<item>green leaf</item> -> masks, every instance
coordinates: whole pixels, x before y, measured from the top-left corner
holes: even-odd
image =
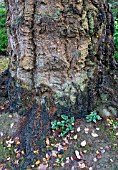
[[[71,117],[71,123],[75,122],[74,121],[74,117]]]
[[[93,122],[96,123],[96,119],[93,119]]]
[[[69,119],[67,118],[69,117],[65,115],[61,115],[61,118],[65,120]]]

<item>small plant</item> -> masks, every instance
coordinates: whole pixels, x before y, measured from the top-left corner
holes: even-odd
[[[108,126],[112,126],[115,130],[118,126],[118,122],[112,119],[107,119],[108,123]]]
[[[95,112],[91,112],[90,114],[86,116],[86,121],[88,122],[92,122],[96,123],[98,121],[96,120],[101,120],[102,118]]]
[[[64,162],[64,158],[59,158],[61,159],[57,158],[56,162],[57,166],[62,166],[60,165]]]
[[[60,129],[61,131],[61,136],[63,136],[69,132],[70,131],[74,130],[74,128],[72,124],[74,121],[74,117],[69,118],[69,117],[65,115],[61,115],[61,120],[59,121],[55,120],[52,122],[51,123],[51,128],[56,130]]]

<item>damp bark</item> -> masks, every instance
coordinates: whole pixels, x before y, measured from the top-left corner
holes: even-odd
[[[54,115],[63,113],[66,114],[73,115],[80,118],[88,114],[92,111],[96,111],[102,115],[109,116],[117,116],[118,91],[117,78],[117,65],[114,60],[113,56],[114,52],[113,33],[114,28],[113,17],[110,9],[105,0],[76,0],[72,1],[68,0],[58,0],[58,2],[51,0],[16,0],[6,0],[7,16],[7,21],[6,21],[9,40],[9,55],[10,61],[9,68],[11,75],[9,86],[9,97],[12,110],[17,110],[20,114],[27,117],[27,126],[34,120],[30,120],[28,108],[33,108],[36,102],[37,107],[35,116],[33,117],[39,116],[39,122],[42,121],[41,126],[43,126],[43,116],[42,105],[45,106],[44,114],[47,118],[50,121],[54,119]],[[40,128],[40,123],[38,123],[36,128]],[[31,125],[31,129],[34,129],[33,125]],[[29,102],[26,101],[28,97]],[[24,104],[25,101],[28,104]]]

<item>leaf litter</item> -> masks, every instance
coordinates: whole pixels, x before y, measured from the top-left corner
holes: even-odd
[[[107,132],[109,134],[106,134],[105,127],[106,121],[104,121],[101,126],[100,122],[98,126],[97,124],[97,128],[91,123],[87,123],[83,120],[78,120],[78,121],[74,123],[74,131],[69,133],[63,137],[59,136],[55,129],[54,131],[53,129],[52,136],[47,136],[45,142],[46,142],[46,146],[45,157],[42,159],[37,159],[30,167],[35,170],[36,169],[43,169],[41,170],[50,169],[60,169],[64,168],[65,170],[70,169],[88,169],[90,170],[95,169],[97,170],[98,165],[102,168],[106,168],[106,160],[108,161],[108,165],[107,166],[108,170],[109,170],[114,167],[118,166],[117,160],[117,156],[115,154],[116,149],[113,148],[118,148],[117,143],[117,129],[112,129],[114,130],[114,134],[115,140],[112,140],[112,138],[110,138],[111,130]],[[9,137],[3,139],[4,143],[6,149],[14,148],[12,153],[11,150],[9,155],[8,153],[7,158],[2,159],[2,162],[0,162],[0,167],[4,167],[9,166],[6,164],[10,161],[11,165],[16,164],[20,166],[21,159],[22,160],[25,153],[24,150],[20,150],[20,141],[18,136],[14,138],[14,139]],[[40,153],[39,149],[33,151],[36,155],[40,155]],[[1,137],[4,137],[4,134],[1,130]],[[12,121],[13,117],[11,116],[8,116]],[[14,122],[13,122],[9,125],[11,126]],[[15,155],[14,158],[12,154],[16,154]],[[104,140],[108,140],[105,143]],[[54,138],[56,140],[51,140]]]

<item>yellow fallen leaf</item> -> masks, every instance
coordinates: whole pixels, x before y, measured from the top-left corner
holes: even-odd
[[[76,134],[73,138],[76,140],[77,139],[77,135]]]
[[[86,141],[85,140],[81,142],[81,146],[83,147],[86,146]]]
[[[43,161],[46,162],[48,160],[45,158],[43,158]]]
[[[17,141],[16,143],[17,145],[20,144],[20,141]]]
[[[7,148],[10,148],[11,146],[11,144],[9,144],[8,143]]]
[[[35,164],[38,165],[41,163],[40,159],[39,161],[38,159]]]
[[[21,151],[21,154],[24,154],[24,151]]]
[[[36,150],[32,152],[36,153],[35,154],[39,153],[39,150]]]

